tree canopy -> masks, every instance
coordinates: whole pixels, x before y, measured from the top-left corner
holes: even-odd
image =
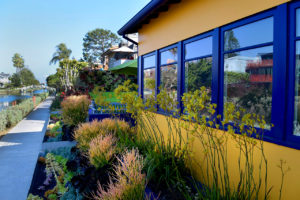
[[[103,58],[101,58],[101,55],[112,46],[112,45],[117,44],[121,41],[119,37],[115,34],[109,30],[103,29],[95,29],[95,30],[88,32],[83,39],[83,59],[87,62],[91,64],[97,63],[99,62],[103,62]]]
[[[62,43],[60,43],[60,44],[56,46],[56,51],[53,55],[51,61],[50,59],[50,64],[55,64],[60,61],[65,59],[69,59],[70,56],[72,52],[72,50],[67,48],[66,44]]]
[[[23,58],[19,53],[15,53],[13,57],[12,58],[13,65],[16,69],[18,71],[22,69],[23,67],[24,69],[25,64],[24,64],[25,62]]]
[[[39,83],[39,82],[35,77],[31,70],[26,68],[23,68],[19,73],[15,73],[9,78],[11,82],[10,86],[11,85],[13,87],[27,86],[32,85],[38,85]]]

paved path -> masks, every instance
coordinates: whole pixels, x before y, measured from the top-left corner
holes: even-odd
[[[15,127],[6,135],[0,139],[0,200],[25,200],[27,197],[28,191],[30,187],[38,156],[39,153],[42,147],[42,143],[45,132],[46,131],[49,117],[49,109],[52,101],[52,97],[49,97]]]

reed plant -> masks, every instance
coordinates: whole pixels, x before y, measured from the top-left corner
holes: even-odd
[[[197,198],[204,199],[269,199],[272,188],[269,182],[268,174],[269,164],[265,154],[263,137],[265,129],[269,127],[263,117],[253,113],[246,113],[245,109],[237,108],[234,104],[228,103],[224,106],[224,116],[216,114],[217,105],[210,103],[211,98],[207,89],[203,87],[193,92],[185,93],[182,98],[184,111],[178,109],[175,96],[160,88],[160,92],[155,98],[154,94],[145,100],[141,99],[136,91],[137,86],[127,81],[114,91],[121,102],[127,106],[127,111],[135,120],[138,133],[137,143],[147,143],[145,163],[145,170],[149,181],[155,180],[158,187],[166,185],[171,191],[174,187],[183,194],[184,199],[194,199],[197,192]],[[199,151],[196,158],[192,149],[195,142]],[[191,166],[197,165],[200,172],[195,173]],[[163,112],[165,116],[158,119],[157,111]],[[233,151],[237,152],[237,157],[231,157]],[[185,179],[191,173],[191,180]],[[232,174],[238,175],[234,179]],[[190,194],[193,187],[194,194]]]

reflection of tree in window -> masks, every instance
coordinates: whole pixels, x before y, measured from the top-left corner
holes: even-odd
[[[151,68],[153,69],[148,69],[144,70],[144,98],[146,99],[153,94],[154,94],[155,86],[155,68]]]
[[[212,75],[212,58],[210,57],[208,58],[186,62],[185,71],[185,78],[186,82],[185,83],[186,92],[192,92],[198,89],[198,90],[203,86],[204,86],[208,89],[212,88],[211,87]]]
[[[224,39],[224,46],[226,51],[232,50],[240,48],[239,42],[237,38],[234,35],[234,34],[233,30],[229,30],[225,32]]]
[[[239,69],[243,68],[246,72],[242,72],[243,70],[229,71],[224,72],[226,75],[225,82],[227,85],[227,93],[228,101],[234,102],[238,106],[246,109],[246,112],[259,114],[265,116],[266,121],[269,123],[271,122],[271,115],[272,93],[272,80],[273,58],[273,53],[258,53],[257,50],[253,50],[256,52],[256,56],[252,56],[246,63],[244,61]],[[245,59],[245,56],[239,56],[242,54],[248,54],[245,52],[237,52],[238,56],[234,56],[235,60],[236,61],[240,59]],[[231,64],[228,68],[233,68],[234,60],[230,60]],[[230,59],[228,55],[226,55],[225,58]]]
[[[177,94],[177,66],[175,63],[174,65],[170,65],[164,66],[161,67],[161,85],[162,89],[165,89],[168,93],[176,98]]]

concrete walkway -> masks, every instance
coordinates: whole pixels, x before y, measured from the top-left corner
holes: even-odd
[[[27,197],[28,191],[30,187],[38,156],[39,153],[42,147],[42,143],[45,132],[46,131],[49,118],[49,109],[52,102],[53,98],[49,97],[15,127],[6,135],[0,139],[0,200],[25,200]]]

